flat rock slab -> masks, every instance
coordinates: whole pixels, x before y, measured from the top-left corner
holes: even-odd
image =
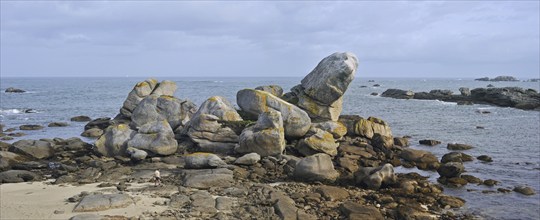
[[[379,220],[383,220],[384,218],[377,208],[371,206],[363,205],[357,203],[351,202],[344,202],[340,207],[341,212],[349,218],[347,219],[362,219]]]
[[[233,171],[223,168],[219,169],[215,169],[195,170],[184,170],[183,177],[183,185],[186,187],[190,187],[200,189],[207,189],[213,187],[231,187],[233,182]]]
[[[96,211],[100,211],[117,208],[123,208],[135,203],[130,196],[123,194],[105,194],[107,195],[101,194],[103,195],[89,195],[83,198],[77,205],[72,212],[83,212]]]

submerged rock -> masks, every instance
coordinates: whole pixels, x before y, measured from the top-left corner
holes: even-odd
[[[420,139],[419,144],[430,146],[434,146],[442,143],[440,142],[442,141],[434,140],[427,139],[425,140],[421,140]]]
[[[65,127],[69,125],[68,123],[64,122],[51,122],[53,123],[49,123],[48,126],[49,127]]]
[[[71,118],[70,121],[81,122],[91,121],[91,118],[87,116],[82,115],[80,116],[76,116]]]
[[[528,195],[527,196],[536,194],[535,190],[533,188],[526,186],[517,186],[512,190],[514,191],[524,195]]]
[[[10,87],[6,89],[5,92],[6,93],[25,93],[26,91],[24,90],[12,87]]]
[[[447,148],[447,149],[452,150],[468,150],[473,148],[472,146],[467,144],[453,143],[448,143]]]
[[[19,129],[22,130],[39,130],[44,128],[43,126],[39,125],[23,125],[19,126]]]

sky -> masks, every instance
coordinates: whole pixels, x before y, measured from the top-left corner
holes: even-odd
[[[352,52],[359,58],[357,77],[474,77],[510,75],[520,78],[540,78],[540,1],[382,1],[311,2],[269,1],[220,2],[160,1],[26,1],[20,2],[0,0],[0,77],[60,77],[64,76],[129,77],[276,77],[280,76],[302,77],[309,73],[323,58],[335,52]]]

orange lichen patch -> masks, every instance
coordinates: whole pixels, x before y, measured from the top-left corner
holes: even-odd
[[[144,81],[142,82],[137,83],[135,87],[138,88],[145,86],[149,86],[148,82]]]
[[[211,101],[216,102],[221,101],[219,96],[213,96],[209,98],[208,97],[207,101]]]

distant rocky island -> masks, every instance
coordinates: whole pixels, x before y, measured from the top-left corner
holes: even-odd
[[[489,77],[485,77],[474,79],[477,81],[495,81],[493,82],[502,81],[519,81],[518,79],[512,76],[497,76],[497,77],[490,79]]]
[[[393,89],[389,89],[382,93],[381,96],[399,99],[410,99],[433,100],[438,100],[451,102],[455,102],[461,105],[472,104],[486,104],[504,107],[511,107],[526,110],[540,110],[540,95],[535,89],[525,89],[517,87],[487,88],[478,88],[471,90],[465,87],[461,87],[459,90],[461,94],[453,94],[453,92],[449,90],[432,90],[429,92],[414,92],[409,90]]]

